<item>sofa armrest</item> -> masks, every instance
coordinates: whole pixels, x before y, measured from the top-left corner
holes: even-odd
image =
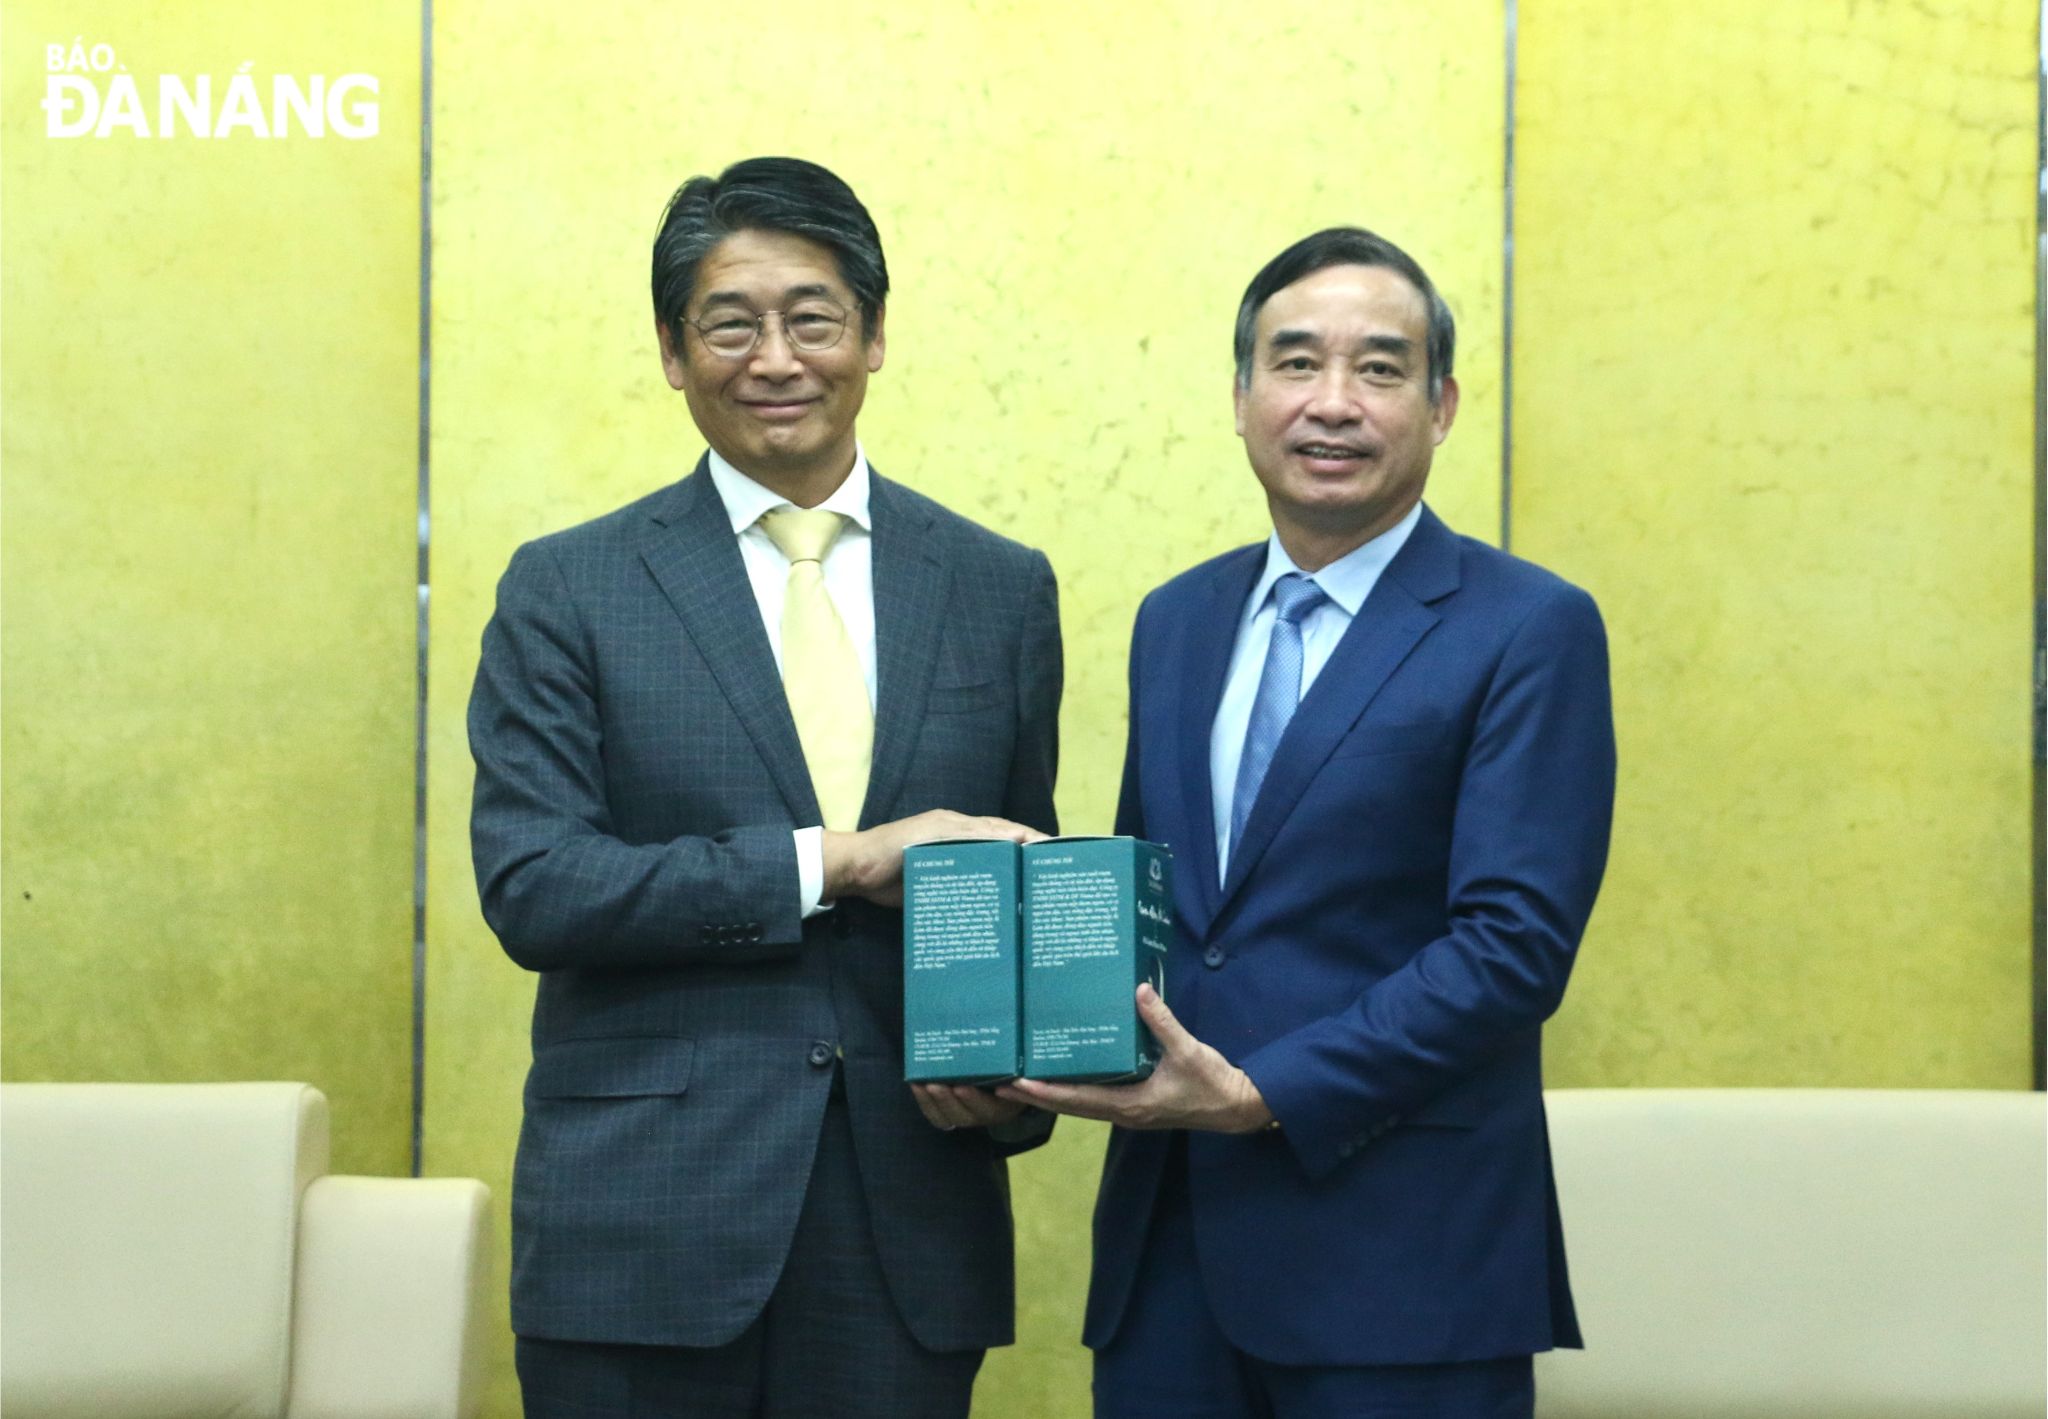
[[[465,1419],[475,1414],[482,1395],[483,1294],[488,1266],[487,1187],[470,1179],[394,1179],[326,1175],[311,1183],[302,1199],[295,1284],[289,1419]]]

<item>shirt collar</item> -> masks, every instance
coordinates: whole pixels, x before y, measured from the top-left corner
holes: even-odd
[[[1343,609],[1346,615],[1354,618],[1382,573],[1408,539],[1419,521],[1422,505],[1419,500],[1402,519],[1385,532],[1310,575],[1330,599]],[[1283,575],[1300,571],[1282,546],[1276,529],[1269,537],[1266,565],[1248,600],[1247,616],[1255,614],[1267,603],[1273,584]]]
[[[734,467],[714,449],[707,452],[708,470],[736,535],[754,525],[765,512],[790,504],[789,500]],[[872,532],[869,507],[870,472],[863,448],[856,442],[856,459],[848,476],[819,507],[842,514],[864,531]]]

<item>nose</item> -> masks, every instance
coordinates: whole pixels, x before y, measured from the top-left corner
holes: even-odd
[[[1319,373],[1311,390],[1304,411],[1309,417],[1326,426],[1339,427],[1360,421],[1361,415],[1353,385],[1346,370],[1333,364]]]
[[[769,312],[764,316],[761,332],[750,357],[751,372],[764,379],[790,379],[802,374],[802,366],[789,339],[780,312]]]

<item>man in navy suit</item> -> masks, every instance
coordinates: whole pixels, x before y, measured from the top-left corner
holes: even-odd
[[[1141,987],[1139,1005],[1166,1052],[1151,1079],[1132,1086],[1013,1085],[1009,1097],[1114,1123],[1099,1200],[1085,1341],[1096,1350],[1096,1413],[1104,1419],[1319,1419],[1335,1415],[1529,1416],[1533,1352],[1578,1344],[1540,1094],[1540,1026],[1559,1004],[1605,866],[1615,778],[1605,633],[1591,598],[1548,572],[1449,530],[1421,501],[1433,454],[1457,414],[1453,318],[1424,271],[1394,244],[1354,227],[1317,232],[1281,253],[1251,281],[1236,323],[1236,424],[1271,511],[1272,537],[1198,565],[1148,596],[1135,621],[1119,831],[1164,842],[1175,852],[1176,937],[1165,1004]]]
[[[1053,575],[1045,556],[985,530],[872,470],[854,432],[869,376],[882,368],[888,276],[876,227],[848,185],[815,163],[767,157],[688,181],[671,200],[652,250],[653,315],[663,370],[709,448],[686,477],[599,519],[521,546],[500,584],[469,711],[477,774],[471,833],[483,911],[511,958],[540,974],[512,1203],[512,1318],[528,1418],[963,1419],[984,1349],[1012,1339],[1012,1248],[1005,1157],[1044,1140],[1050,1120],[975,1090],[903,1083],[901,861],[906,843],[939,836],[1033,837],[1051,829],[1061,658]]]

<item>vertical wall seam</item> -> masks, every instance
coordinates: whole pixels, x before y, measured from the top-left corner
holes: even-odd
[[[419,224],[417,485],[416,490],[416,693],[414,774],[415,826],[413,893],[411,1089],[411,1172],[417,1178],[423,1169],[426,960],[428,662],[429,645],[431,345],[430,341],[433,21],[432,0],[423,0],[421,15],[421,91]]]
[[[1504,99],[1503,198],[1500,401],[1500,476],[1499,543],[1503,551],[1511,549],[1512,522],[1513,358],[1515,168],[1518,0],[1504,0]]]
[[[2035,596],[2032,656],[2032,925],[2032,1042],[2033,1086],[2038,1091],[2048,1086],[2048,864],[2043,861],[2048,851],[2048,771],[2043,768],[2048,755],[2048,605],[2044,605],[2043,577],[2048,571],[2048,382],[2048,283],[2048,0],[2043,0],[2037,27],[2036,305],[2034,484],[2035,540],[2032,588]]]

